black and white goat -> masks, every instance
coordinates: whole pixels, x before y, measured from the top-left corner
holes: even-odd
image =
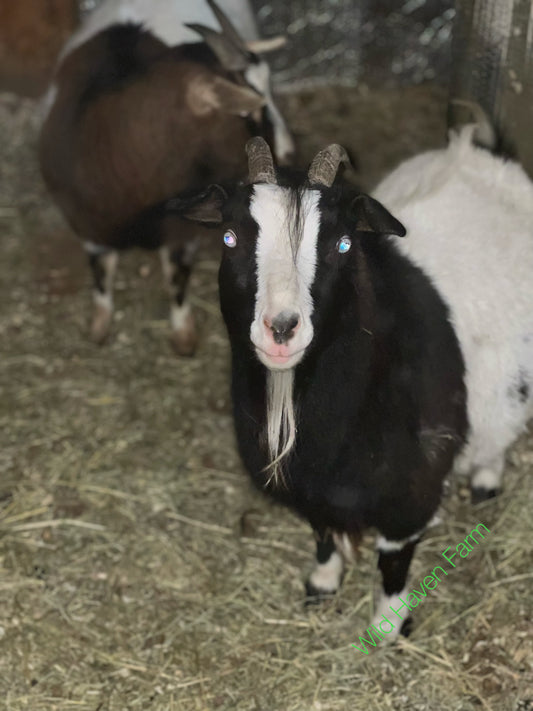
[[[60,57],[54,81],[46,99],[46,114],[40,137],[40,162],[46,184],[71,225],[84,242],[94,277],[94,313],[91,336],[100,343],[108,334],[112,313],[112,283],[119,251],[135,246],[161,250],[162,262],[172,300],[171,319],[174,346],[179,353],[192,353],[197,341],[195,325],[186,294],[193,259],[198,246],[198,228],[174,216],[165,218],[148,208],[183,190],[196,189],[207,183],[242,178],[246,173],[244,146],[250,136],[260,133],[272,141],[279,162],[286,162],[293,150],[292,140],[270,93],[268,65],[255,53],[279,47],[278,40],[259,40],[248,0],[221,0],[248,43],[213,0],[106,0],[67,43]]]
[[[224,224],[224,252],[220,269],[220,299],[232,347],[234,413],[240,453],[256,484],[306,518],[317,535],[317,566],[309,578],[309,593],[333,593],[340,583],[345,547],[367,527],[375,527],[384,589],[377,616],[390,606],[398,610],[415,545],[440,504],[443,480],[460,454],[461,466],[473,472],[473,492],[488,498],[498,486],[505,451],[533,413],[533,187],[521,169],[472,146],[469,126],[443,150],[427,153],[404,163],[378,187],[373,199],[334,179],[345,151],[334,144],[317,155],[305,180],[291,184],[275,171],[269,148],[260,137],[249,142],[249,183],[228,193],[211,186],[192,206],[185,198],[172,204],[186,216]]]

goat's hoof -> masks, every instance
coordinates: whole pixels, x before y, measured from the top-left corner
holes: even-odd
[[[112,312],[108,309],[99,304],[95,306],[90,331],[90,337],[93,342],[98,345],[102,345],[106,340],[109,335],[112,317]]]
[[[414,627],[414,623],[413,618],[409,616],[402,623],[400,630],[400,635],[405,637],[409,637]]]
[[[170,343],[176,355],[190,357],[195,354],[198,342],[197,334],[195,330],[185,330],[178,331],[172,331],[170,338]]]
[[[306,581],[305,586],[306,597],[305,600],[305,608],[323,604],[324,602],[331,601],[335,597],[336,591],[328,591],[315,587],[310,581]]]
[[[471,501],[472,505],[476,505],[498,496],[500,492],[500,489],[494,488],[488,488],[482,487],[476,486],[478,487],[471,487]]]
[[[170,343],[175,353],[180,356],[193,356],[196,350],[198,342],[198,338],[195,320],[194,316],[187,305],[180,307],[174,305],[171,311],[171,326]]]

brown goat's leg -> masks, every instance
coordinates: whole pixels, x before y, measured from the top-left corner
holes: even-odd
[[[188,286],[197,245],[192,241],[185,246],[170,247],[166,245],[160,248],[161,262],[171,300],[170,320],[171,326],[171,344],[177,355],[188,356],[193,355],[196,349],[198,339],[195,321],[188,299]]]
[[[86,243],[85,248],[88,253],[90,266],[93,277],[93,313],[90,332],[91,338],[96,344],[103,344],[109,333],[113,310],[113,284],[118,258],[118,252]]]

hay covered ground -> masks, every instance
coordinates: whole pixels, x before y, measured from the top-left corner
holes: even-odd
[[[372,536],[365,537],[359,562],[349,569],[337,599],[321,608],[304,610],[302,581],[312,566],[314,546],[307,526],[251,489],[235,452],[228,395],[228,347],[218,310],[216,280],[218,247],[204,253],[194,277],[195,305],[202,323],[202,342],[196,359],[175,359],[167,343],[166,302],[156,257],[142,253],[130,254],[121,261],[116,294],[117,311],[112,340],[101,349],[88,342],[89,277],[79,246],[47,198],[35,165],[36,103],[3,94],[0,109],[0,709],[40,711],[337,711],[343,709],[381,711],[527,711],[533,709],[533,486],[533,435],[527,433],[509,454],[504,494],[497,500],[472,509],[464,482],[453,480],[447,490],[439,524],[424,539],[412,568],[411,587],[440,562],[443,548],[457,544],[480,521],[492,532],[415,611],[416,628],[410,639],[376,649],[366,656],[351,646],[368,626],[377,580]],[[401,91],[378,93],[329,89],[282,97],[304,159],[332,140],[344,143],[358,159],[359,180],[368,186],[403,157],[444,141],[445,92],[430,86]]]

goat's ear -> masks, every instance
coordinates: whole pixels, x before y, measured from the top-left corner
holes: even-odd
[[[221,77],[216,77],[214,81],[214,87],[215,93],[218,103],[218,108],[226,113],[246,117],[264,106],[266,102],[265,97],[248,87],[240,86]]]
[[[182,218],[196,222],[209,225],[220,225],[223,219],[222,210],[227,198],[227,194],[221,186],[217,185],[210,185],[207,189],[199,193],[193,195],[176,197],[169,200],[165,203],[165,211],[168,213],[178,214]]]
[[[402,237],[406,235],[406,229],[382,204],[373,198],[365,194],[361,194],[354,199],[350,206],[350,213],[356,224],[356,230],[364,232],[372,232],[378,234],[387,234],[396,235]]]
[[[249,56],[247,56],[247,49],[244,45],[240,46],[225,35],[201,24],[187,23],[185,26],[199,34],[215,55],[225,69],[229,71],[244,71],[250,64]]]
[[[230,114],[245,117],[264,106],[266,99],[251,88],[238,85],[222,77],[211,78],[203,77],[196,80],[190,84],[186,94],[186,100],[189,107],[195,116],[202,116],[216,110]]]

